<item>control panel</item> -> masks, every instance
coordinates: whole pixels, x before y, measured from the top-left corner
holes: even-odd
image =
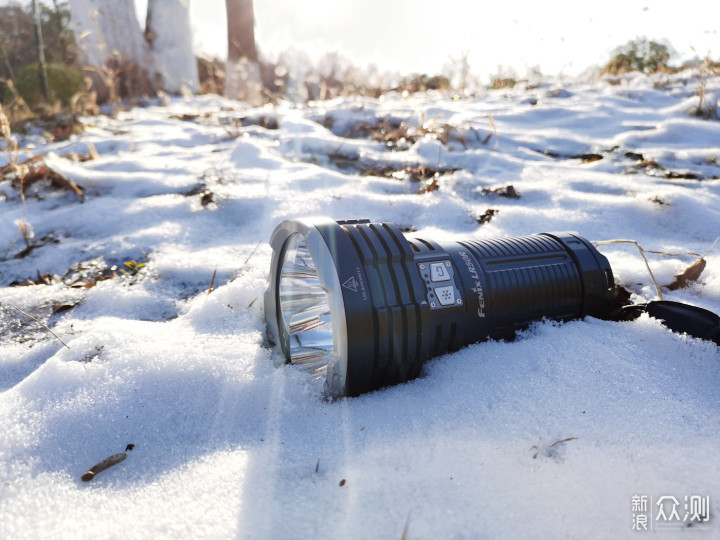
[[[426,286],[426,295],[428,303],[431,309],[441,309],[455,306],[459,306],[463,304],[462,296],[456,285],[454,277],[454,270],[450,260],[438,260],[417,263],[418,270]]]

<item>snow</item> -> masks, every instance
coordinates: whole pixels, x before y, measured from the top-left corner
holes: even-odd
[[[672,333],[647,315],[626,324],[597,320],[537,323],[512,342],[484,342],[429,361],[418,380],[333,404],[322,400],[316,385],[291,366],[276,367],[264,339],[262,304],[271,256],[269,235],[281,220],[311,214],[390,221],[433,239],[485,238],[572,229],[593,241],[630,237],[649,250],[706,254],[707,269],[690,288],[664,292],[664,297],[720,312],[720,249],[708,250],[720,233],[720,122],[690,116],[699,82],[685,75],[653,79],[633,74],[613,85],[606,82],[545,84],[456,99],[441,94],[338,99],[330,102],[255,108],[214,96],[202,96],[85,120],[86,130],[72,141],[49,144],[31,136],[23,140],[25,156],[47,153],[47,165],[84,188],[85,198],[38,183],[28,190],[24,208],[16,187],[1,183],[0,271],[0,538],[72,537],[331,538],[634,537],[632,496],[676,496],[682,515],[684,496],[710,497],[710,520],[691,527],[699,537],[717,537],[720,514],[720,355],[716,344]],[[632,245],[602,246],[618,280],[640,302],[656,297],[646,266]],[[420,165],[454,171],[438,178],[439,190],[418,195],[418,182],[360,174],[362,167]],[[360,123],[375,124],[394,118],[420,133],[394,150],[368,137],[343,137]],[[667,284],[696,258],[648,255],[659,284]],[[26,218],[38,238],[53,238],[24,258],[14,258],[25,246],[13,222]],[[80,478],[91,466],[133,444],[126,460],[84,484]],[[39,274],[63,275],[65,283],[16,287],[9,285]],[[88,281],[115,266],[129,272],[85,288],[68,285]],[[74,163],[61,155],[87,152],[92,143],[100,159]],[[512,184],[521,198],[504,199],[486,190]],[[479,226],[476,218],[490,208],[499,210],[490,222]],[[68,347],[12,305],[45,323]],[[436,135],[445,124],[452,126],[446,144]],[[603,158],[589,163],[575,156],[597,152]],[[135,273],[125,262],[146,264]],[[691,171],[701,179],[676,177]]]

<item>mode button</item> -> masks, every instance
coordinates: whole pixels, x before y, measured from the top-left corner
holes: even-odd
[[[443,306],[451,305],[455,303],[455,293],[454,288],[451,284],[450,286],[438,287],[434,289],[435,294],[439,302]]]

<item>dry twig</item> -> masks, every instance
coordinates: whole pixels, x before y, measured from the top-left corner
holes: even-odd
[[[212,292],[214,283],[216,277],[217,269],[215,269],[212,276],[209,288],[207,293],[208,295]]]
[[[87,482],[93,479],[95,475],[123,461],[127,458],[127,453],[123,452],[121,453],[115,454],[107,458],[101,462],[96,464],[81,477],[82,481]]]
[[[644,261],[658,296],[659,300],[663,300],[662,291],[653,274],[647,259],[644,253],[650,253],[662,256],[674,257],[689,256],[693,256],[699,258],[684,273],[676,277],[676,281],[669,285],[670,290],[674,290],[681,287],[686,286],[688,281],[695,281],[699,276],[705,266],[705,258],[720,240],[718,237],[703,256],[693,252],[675,253],[644,249],[637,241],[625,239],[619,239],[604,241],[592,242],[597,247],[607,245],[622,243],[629,243],[635,245]]]
[[[639,252],[645,263],[645,264],[655,288],[658,296],[660,300],[663,300],[662,293],[658,284],[651,269],[648,261],[645,255],[645,251],[639,243],[633,240],[623,239],[617,239],[615,240],[611,240],[598,242],[594,242],[595,247],[606,245],[616,244],[621,243],[627,243],[634,244],[637,248]]]
[[[39,324],[49,332],[68,349],[70,348],[65,342],[46,325],[40,321],[36,318],[22,310],[15,305],[11,303],[6,301],[8,305],[27,317]]]

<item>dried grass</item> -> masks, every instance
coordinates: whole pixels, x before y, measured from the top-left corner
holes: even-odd
[[[720,78],[720,62],[712,62],[709,58],[705,58],[699,67],[698,104],[690,111],[690,114],[701,118],[710,119],[720,119],[718,107],[720,102],[720,90],[710,91],[708,89],[709,80]]]
[[[383,143],[389,150],[405,150],[427,135],[430,135],[443,144],[447,145],[452,141],[457,141],[465,148],[467,148],[467,141],[457,128],[447,123],[439,123],[434,120],[426,122],[419,126],[411,125],[408,120],[399,121],[390,117],[381,118],[377,123],[360,123],[353,126],[342,136],[349,139],[369,138],[374,141]],[[325,120],[323,125],[332,125],[331,120]]]
[[[706,265],[705,257],[712,251],[720,239],[718,237],[703,256],[693,252],[671,253],[661,251],[644,249],[637,241],[628,239],[621,239],[593,242],[594,247],[616,244],[626,243],[635,245],[645,264],[657,294],[659,300],[663,300],[663,296],[661,288],[658,284],[652,271],[648,260],[645,254],[648,253],[666,257],[677,257],[690,256],[698,258],[680,274],[676,275],[673,282],[663,287],[671,290],[686,287],[691,283],[696,282],[699,278]]]
[[[41,326],[51,334],[64,346],[69,349],[70,347],[56,334],[45,324],[36,318],[29,314],[24,311],[15,305],[11,303],[6,301],[5,303],[23,315],[29,318]]]

